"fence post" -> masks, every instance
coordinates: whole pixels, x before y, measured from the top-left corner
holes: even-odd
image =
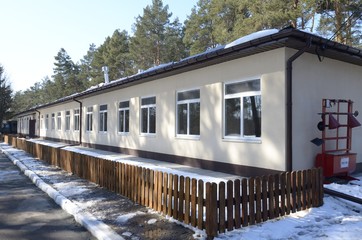
[[[216,183],[211,183],[207,182],[206,185],[206,219],[205,228],[207,236],[207,239],[213,239],[216,235],[217,237],[217,228],[218,230],[217,223],[217,187]]]

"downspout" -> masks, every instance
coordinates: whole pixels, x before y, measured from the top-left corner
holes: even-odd
[[[311,47],[312,37],[310,37],[307,41],[306,45],[305,47],[301,49],[288,59],[286,63],[286,97],[286,151],[285,155],[286,165],[286,171],[292,172],[293,168],[293,161],[292,130],[292,122],[293,118],[292,109],[292,68],[293,62],[304,53],[307,49]]]
[[[82,115],[83,117],[82,110],[82,102],[74,98],[73,99],[74,101],[80,104],[79,119],[79,145],[82,145]]]

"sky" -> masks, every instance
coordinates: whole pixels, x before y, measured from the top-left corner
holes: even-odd
[[[132,35],[132,26],[135,22],[136,17],[143,14],[143,9],[148,5],[152,5],[152,0],[136,0],[132,1],[122,0],[6,0],[0,0],[1,11],[0,18],[0,64],[4,67],[5,73],[14,91],[25,90],[34,85],[35,82],[41,82],[44,77],[53,75],[54,58],[61,48],[65,49],[74,62],[78,62],[86,54],[90,44],[94,43],[97,47],[101,45],[107,37],[111,35],[116,29],[125,30]],[[172,20],[177,16],[182,24],[196,4],[197,0],[163,0],[164,5],[169,5],[169,12],[173,13]]]

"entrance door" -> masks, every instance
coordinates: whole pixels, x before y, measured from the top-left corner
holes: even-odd
[[[33,120],[29,120],[29,137],[31,138],[35,137],[36,121],[34,118]]]

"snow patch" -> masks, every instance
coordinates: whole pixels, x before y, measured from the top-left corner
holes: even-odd
[[[226,45],[225,44],[225,49],[233,47],[240,44],[254,40],[260,38],[274,34],[280,31],[276,29],[267,29],[269,30],[264,30],[253,33],[240,38]]]
[[[157,219],[151,219],[147,221],[147,224],[153,224],[157,222]]]
[[[138,211],[137,212],[125,214],[118,217],[117,216],[116,222],[119,224],[124,224],[134,217],[138,215],[143,215],[146,213]]]

